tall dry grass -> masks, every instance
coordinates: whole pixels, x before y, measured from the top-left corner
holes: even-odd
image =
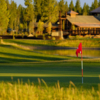
[[[83,88],[79,89],[75,86],[73,82],[70,82],[70,83],[69,87],[64,88],[60,86],[59,82],[54,86],[50,87],[49,88],[44,80],[37,79],[39,80],[39,84],[40,85],[36,86],[32,83],[32,85],[30,82],[23,84],[23,82],[18,81],[18,83],[14,83],[14,84],[8,82],[6,83],[4,82],[0,83],[0,100],[100,100],[100,83],[99,86],[98,90],[96,90],[93,88],[90,90],[88,90]],[[44,86],[40,84],[43,83],[44,83]]]

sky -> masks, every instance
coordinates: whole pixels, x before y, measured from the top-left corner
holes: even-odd
[[[93,1],[94,3],[94,0],[80,0],[81,4],[81,6],[82,8],[85,2],[86,2],[90,7]],[[18,4],[17,5],[21,4],[24,8],[25,7],[24,2],[24,0],[12,0],[14,1]],[[71,1],[72,0],[70,0],[64,0],[68,2],[68,6]],[[76,1],[77,0],[73,0],[74,6],[76,2]],[[61,0],[56,0],[59,1]],[[11,0],[9,0],[9,1],[10,1]]]

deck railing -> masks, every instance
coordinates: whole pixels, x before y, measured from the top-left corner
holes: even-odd
[[[85,29],[81,29],[79,30],[65,30],[64,32],[70,35],[100,35],[100,29],[87,29],[83,30]]]

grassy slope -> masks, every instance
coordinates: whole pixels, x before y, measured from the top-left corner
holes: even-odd
[[[4,45],[0,45],[0,81],[12,81],[11,78],[12,77],[13,77],[13,81],[17,81],[18,78],[24,80],[22,81],[27,82],[28,78],[31,82],[33,82],[37,84],[37,78],[40,78],[45,80],[48,84],[53,85],[59,80],[61,85],[64,86],[68,85],[69,81],[73,81],[76,85],[81,86],[81,74],[80,62],[80,58],[72,57],[67,57],[63,56],[53,55],[38,53],[35,51],[27,51],[19,49],[15,47]],[[84,85],[87,89],[90,85],[91,88],[93,85],[97,88],[97,83],[99,83],[100,67],[100,59],[96,60],[98,59],[84,59]],[[24,43],[26,45],[32,43],[33,40],[14,40],[15,41],[17,41],[14,43],[21,41],[21,44],[23,44]],[[13,42],[13,40],[5,40],[6,41],[11,41]],[[25,43],[28,42],[28,41],[31,43]],[[33,42],[32,46],[34,44]],[[91,86],[90,84],[91,82]],[[80,85],[78,85],[79,83]],[[23,43],[22,42],[23,41]]]
[[[91,39],[88,38],[84,39],[78,39],[70,40],[72,39],[60,40],[55,40],[57,41],[49,40],[8,40],[10,39],[6,40],[6,39],[3,41],[8,42],[14,43],[12,42],[19,44],[25,45],[36,46],[60,46],[73,47],[77,47],[81,41],[84,48],[85,47],[100,47],[100,39]]]
[[[47,54],[49,55],[45,54],[39,53],[35,51],[28,51],[19,49],[15,47],[3,45],[0,45],[0,56],[1,54],[0,59],[0,63],[7,63],[22,62],[37,62],[52,61],[56,61],[63,60],[74,59],[72,57],[68,57],[55,55],[51,55]]]

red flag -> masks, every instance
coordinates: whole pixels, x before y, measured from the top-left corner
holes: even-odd
[[[82,43],[80,43],[76,51],[76,54],[78,58],[78,53],[82,54]]]

